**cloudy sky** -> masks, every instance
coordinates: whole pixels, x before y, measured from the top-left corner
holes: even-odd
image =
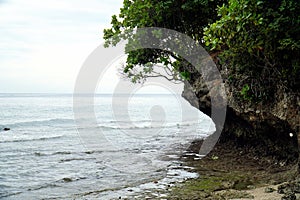
[[[99,45],[103,43],[103,29],[109,27],[111,16],[118,13],[119,9],[122,5],[122,0],[41,0],[0,0],[0,93],[30,92],[47,93],[73,92],[74,83],[81,65],[90,53]],[[116,75],[112,75],[111,81],[114,81]]]

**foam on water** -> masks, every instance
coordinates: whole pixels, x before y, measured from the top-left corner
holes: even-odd
[[[111,103],[111,96],[101,95],[95,97],[95,107],[98,123],[98,127],[92,127],[87,123],[84,130],[88,137],[84,138],[78,134],[73,117],[72,104],[72,95],[66,95],[0,94],[0,130],[8,126],[11,131],[0,131],[0,197],[8,199],[49,199],[53,198],[64,199],[70,198],[107,199],[118,196],[137,196],[141,193],[157,188],[164,188],[172,182],[176,182],[188,178],[196,177],[197,175],[186,171],[185,167],[178,161],[178,157],[185,149],[193,139],[207,136],[213,131],[211,120],[203,115],[199,121],[191,119],[184,121],[177,117],[181,115],[170,95],[158,96],[142,95],[132,100],[128,109],[129,117],[121,114],[117,119],[114,115]],[[157,99],[165,110],[167,120],[163,123],[149,115],[150,106],[157,105]],[[153,183],[154,179],[157,183]]]

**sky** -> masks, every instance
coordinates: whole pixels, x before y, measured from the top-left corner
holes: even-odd
[[[84,61],[93,50],[104,42],[102,38],[103,34],[103,28],[110,28],[111,15],[119,13],[123,0],[41,0],[0,0],[0,93],[72,93],[77,75]],[[115,72],[111,71],[104,87],[104,93],[110,91],[112,86],[118,79]]]

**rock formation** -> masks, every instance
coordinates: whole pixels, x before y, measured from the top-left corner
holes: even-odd
[[[284,160],[292,162],[296,161],[298,157],[298,142],[297,138],[299,138],[300,108],[300,101],[299,94],[290,90],[285,90],[281,88],[277,89],[274,100],[264,103],[247,103],[236,98],[232,94],[235,89],[234,85],[229,84],[226,80],[225,72],[221,71],[222,76],[224,76],[224,81],[228,103],[227,108],[226,119],[219,142],[231,141],[237,145],[253,147],[253,151],[258,155],[275,157],[279,160]],[[194,106],[198,108],[207,115],[211,117],[211,108],[210,93],[200,75],[195,75],[189,80],[189,84],[186,84],[182,96]],[[196,101],[192,97],[194,93],[198,97]],[[187,85],[191,85],[193,87],[187,87]]]

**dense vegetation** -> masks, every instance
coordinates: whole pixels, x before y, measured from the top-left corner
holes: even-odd
[[[147,27],[161,27],[175,30],[189,36],[200,43],[202,43],[203,33],[203,29],[209,24],[214,22],[217,18],[217,12],[216,7],[224,2],[224,0],[212,1],[186,1],[170,0],[166,1],[154,0],[124,0],[123,6],[120,10],[119,16],[112,16],[112,28],[104,30],[104,38],[106,41],[106,45],[114,45],[119,41],[119,37],[113,37],[118,35],[122,38],[128,38],[127,33],[133,29]],[[178,80],[184,78],[188,78],[189,73],[183,69],[183,59],[173,53],[159,50],[153,50],[146,49],[142,50],[129,52],[127,62],[123,70],[126,76],[134,82],[144,81],[147,77],[156,75],[152,67],[155,64],[162,63],[169,73],[173,75],[173,79]],[[136,70],[136,68],[143,68],[143,70]]]
[[[228,72],[224,79],[235,88],[234,97],[243,101],[258,102],[272,100],[275,92],[278,88],[298,93],[300,86],[300,64],[299,60],[300,54],[300,14],[300,0],[278,0],[270,1],[248,0],[166,0],[125,0],[118,16],[112,16],[112,27],[104,30],[104,37],[107,45],[114,45],[118,43],[120,38],[116,39],[116,35],[126,38],[130,37],[128,31],[136,28],[147,27],[162,27],[172,29],[188,35],[208,50],[220,68],[224,69]],[[122,67],[123,73],[134,82],[142,81],[148,77],[157,75],[152,66],[160,63],[173,74],[174,80],[188,79],[191,75],[183,59],[171,52],[149,49],[129,52],[126,64]]]
[[[289,88],[296,91],[299,86],[300,65],[299,60],[300,40],[300,17],[299,13],[300,5],[299,1],[286,0],[280,1],[235,0],[231,0],[226,4],[218,8],[218,14],[220,17],[217,21],[205,28],[205,33],[204,40],[211,50],[219,51],[222,65],[228,64],[229,74],[228,81],[236,87],[244,99],[257,101],[273,99],[273,95],[276,90],[274,87],[281,87],[281,89]]]

